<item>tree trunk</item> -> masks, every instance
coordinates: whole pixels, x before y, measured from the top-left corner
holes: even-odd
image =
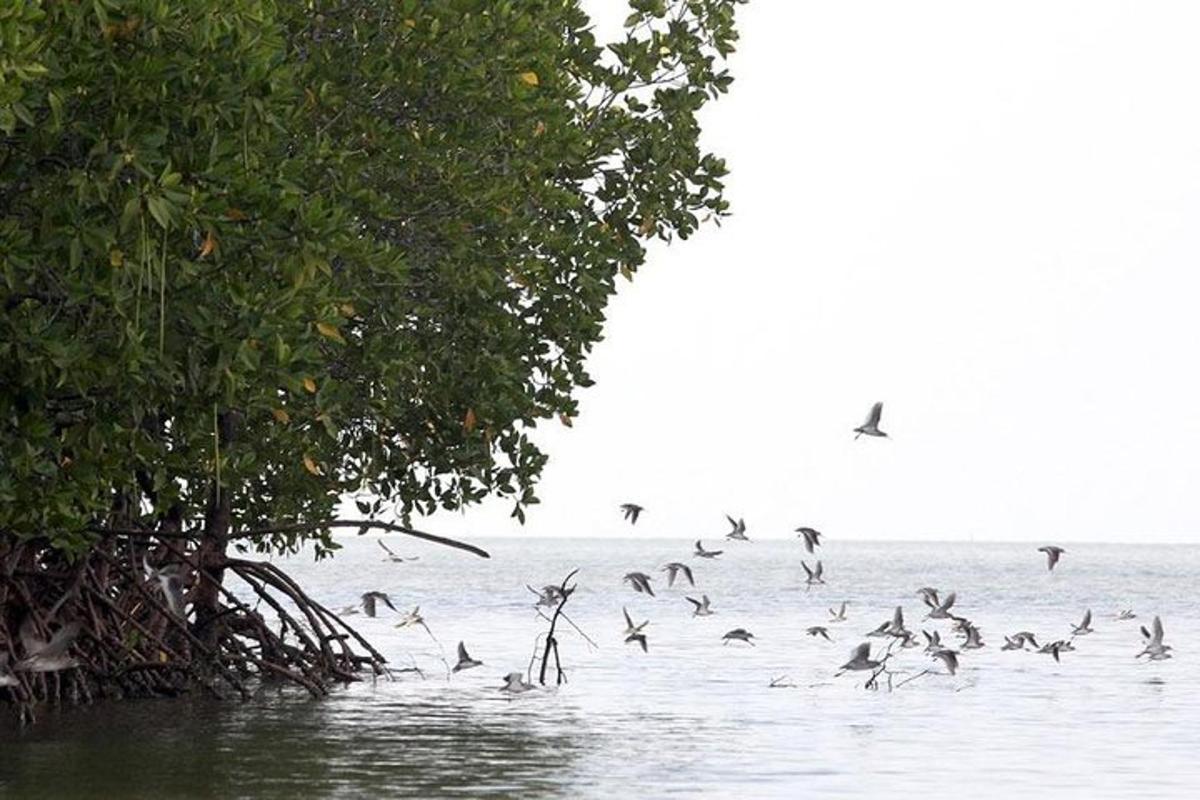
[[[231,491],[214,479],[210,492],[204,527],[197,549],[197,562],[200,572],[192,597],[195,613],[194,634],[207,645],[213,648],[220,638],[220,590],[223,580],[226,550],[231,524]],[[217,423],[218,440],[222,453],[233,442],[240,416],[237,412],[228,411],[219,415]]]

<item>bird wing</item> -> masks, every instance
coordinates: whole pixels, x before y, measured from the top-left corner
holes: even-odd
[[[1092,613],[1090,609],[1087,609],[1083,617],[1082,622],[1080,627],[1085,628],[1089,627],[1092,617]]]
[[[684,564],[680,564],[679,567],[682,570],[690,585],[694,586],[694,577],[691,568]]]
[[[1163,626],[1160,618],[1156,615],[1152,624],[1152,633],[1153,631],[1152,641],[1156,644],[1161,644],[1164,635]]]
[[[38,655],[45,659],[55,658],[64,654],[78,635],[82,627],[81,622],[73,621],[62,626],[50,639]]]
[[[701,609],[703,604],[699,601],[698,601],[693,598],[689,597],[684,597],[689,603],[693,604],[696,610]]]
[[[956,592],[951,592],[945,598],[940,606],[941,610],[945,611],[952,607],[956,600]]]
[[[819,559],[816,564],[815,571],[815,575],[818,579],[823,575],[823,564]]]
[[[391,557],[395,557],[395,553],[380,539],[377,539],[377,542],[382,549]]]
[[[801,564],[810,579],[815,575],[812,570],[807,564],[807,563],[802,560]]]
[[[624,617],[627,623],[628,628],[633,629],[634,625],[630,616],[627,610],[624,606],[623,611]]]
[[[391,600],[389,595],[385,593],[378,593],[379,597],[384,603],[387,607],[394,611],[397,610],[393,604]],[[420,610],[418,606],[416,610]]]
[[[858,645],[851,653],[851,661],[864,660],[869,657],[870,643],[865,643],[865,642]]]
[[[462,641],[459,641],[457,650],[459,663],[471,660],[470,659],[464,644]]]
[[[904,628],[903,611],[902,606],[897,606],[894,612],[892,622],[893,627],[898,630]]]
[[[883,406],[882,402],[877,402],[872,406],[867,419],[863,427],[869,428],[878,426],[881,419],[882,408]]]

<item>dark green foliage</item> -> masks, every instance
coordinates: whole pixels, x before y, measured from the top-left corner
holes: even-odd
[[[590,384],[583,360],[600,335],[604,309],[619,274],[630,276],[642,263],[647,238],[686,238],[705,217],[723,215],[722,160],[699,150],[696,112],[730,84],[721,62],[733,43],[733,0],[634,2],[623,40],[605,49],[576,1],[415,0],[312,2],[98,0],[82,3],[0,1],[0,531],[48,536],[63,549],[86,547],[88,525],[154,526],[169,512],[194,529],[219,486],[238,529],[330,518],[339,495],[356,492],[376,514],[381,501],[401,515],[462,506],[498,491],[522,517],[545,459],[527,436],[537,421],[575,415],[574,388]],[[280,549],[296,545],[299,533],[259,543]],[[230,421],[233,433],[217,445],[218,424]]]

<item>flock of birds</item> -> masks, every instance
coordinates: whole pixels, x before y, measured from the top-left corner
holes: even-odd
[[[888,643],[873,654],[870,640],[857,645],[835,674],[870,671],[869,685],[885,671],[894,651],[920,647],[951,676],[958,671],[960,655],[985,647],[980,628],[968,618],[955,612],[956,592],[942,594],[938,589],[926,586],[917,591],[927,609],[923,620],[950,620],[952,634],[962,640],[952,645],[943,641],[941,631],[920,629],[921,640],[906,625],[903,606],[896,606],[893,615],[865,634],[867,638],[885,639]],[[1023,630],[1004,637],[1003,651],[1021,650],[1047,654],[1059,662],[1063,653],[1075,651],[1074,640],[1094,632],[1092,611],[1088,609],[1068,637],[1039,643],[1037,634]],[[1162,620],[1156,615],[1149,627],[1141,626],[1144,647],[1135,657],[1158,661],[1171,658],[1172,646],[1165,644]],[[637,623],[625,606],[623,640],[649,653],[648,619]],[[685,579],[690,587],[697,585],[692,567],[681,561],[671,561],[662,566],[668,588]],[[828,625],[848,622],[846,601],[830,610],[827,624],[807,627],[805,634],[831,641]],[[864,424],[854,429],[855,440],[861,436],[888,437],[879,427],[883,403],[874,403]],[[537,597],[536,607],[557,607],[567,598],[561,586],[548,585],[539,590],[528,587]],[[623,580],[634,592],[655,597],[652,575],[633,570],[625,574]],[[808,554],[814,555],[822,543],[822,532],[808,526],[794,529]],[[500,691],[513,694],[535,689],[519,671],[507,673]],[[360,609],[373,618],[379,601],[396,610],[389,597],[380,591],[362,594]],[[695,618],[714,615],[708,594],[685,597]],[[724,539],[730,542],[749,542],[745,520],[725,515],[731,527]],[[807,587],[824,584],[822,560],[816,557],[813,565],[802,559]],[[739,626],[727,631],[721,638],[725,646],[735,641],[755,647],[754,633]],[[1036,549],[1046,556],[1047,571],[1053,571],[1067,550],[1056,545],[1044,545]],[[479,666],[483,663],[471,657],[461,640],[453,673]],[[646,508],[638,503],[626,502],[619,507],[625,521],[635,526]],[[696,540],[692,554],[695,559],[709,560],[718,558],[726,551],[706,548],[701,540]],[[427,629],[416,607],[396,627],[420,625]],[[1122,609],[1114,618],[1122,621],[1136,618],[1131,609]],[[387,553],[387,560],[403,560],[381,543]],[[340,613],[357,614],[360,607],[346,607]]]

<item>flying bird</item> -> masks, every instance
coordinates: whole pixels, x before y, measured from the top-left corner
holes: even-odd
[[[1039,552],[1045,553],[1047,557],[1047,566],[1049,571],[1053,571],[1060,558],[1066,551],[1060,547],[1052,545],[1048,545],[1037,548]]]
[[[939,604],[935,592],[931,602],[930,595],[924,595],[924,599],[930,610],[926,615],[926,619],[947,619],[953,616],[949,611],[956,601],[956,593],[950,592]]]
[[[966,640],[961,646],[962,649],[978,649],[984,647],[985,645],[981,638],[980,630],[973,625],[968,624],[966,628]]]
[[[1011,636],[1005,636],[1005,643],[1000,649],[1005,651],[1018,649],[1023,650],[1026,644],[1030,645],[1036,651],[1039,646],[1033,633],[1025,631],[1015,633]]]
[[[182,580],[179,574],[181,564],[174,564],[158,568],[151,567],[145,554],[143,560],[143,569],[146,579],[154,581],[157,589],[163,596],[171,613],[180,618],[185,618],[186,614]]]
[[[955,675],[959,665],[957,653],[955,651],[947,649],[940,649],[933,652],[931,656],[936,659],[941,660],[948,670],[950,675]]]
[[[723,550],[706,550],[702,545],[701,540],[696,540],[695,547],[694,556],[697,557],[710,559],[715,558],[722,554]]]
[[[630,636],[641,633],[649,621],[647,620],[635,625],[626,608],[623,607],[623,613],[627,626],[624,635],[626,636]]]
[[[842,601],[840,608],[836,611],[832,608],[828,609],[831,618],[829,622],[833,623],[846,621],[846,609],[847,605],[846,601]]]
[[[1140,629],[1145,641],[1143,650],[1136,658],[1146,655],[1152,660],[1164,660],[1172,657],[1169,652],[1173,647],[1163,644],[1164,631],[1160,618],[1156,615],[1149,630],[1144,625]]]
[[[921,630],[926,642],[925,652],[932,654],[939,650],[943,649],[940,637],[940,632],[936,631],[932,632]]]
[[[650,596],[654,596],[653,590],[650,584],[651,577],[642,572],[630,572],[624,576],[623,581],[629,583],[636,592],[649,594]]]
[[[624,503],[619,507],[623,512],[624,519],[630,521],[631,525],[635,525],[637,523],[639,516],[645,509],[641,506],[635,503]]]
[[[1072,637],[1090,634],[1095,631],[1090,626],[1092,618],[1092,613],[1090,609],[1086,610],[1081,622],[1078,626],[1072,626]]]
[[[19,627],[18,634],[26,656],[15,664],[14,671],[50,672],[74,668],[80,664],[74,659],[66,654],[82,629],[82,624],[77,621],[66,623],[48,639],[41,638],[37,633],[33,618],[27,615]]]
[[[1129,620],[1136,618],[1136,614],[1130,609],[1123,609],[1117,614],[1115,618],[1120,621]]]
[[[648,652],[647,637],[645,633],[638,632],[636,633],[631,633],[624,639],[625,643],[636,643],[640,645],[644,652]]]
[[[807,574],[806,585],[823,584],[825,583],[822,577],[823,571],[823,566],[821,561],[817,560],[814,568],[810,568],[805,561],[801,561],[802,566]]]
[[[866,420],[862,426],[854,429],[856,433],[856,440],[862,435],[878,437],[886,437],[889,435],[879,429],[878,425],[880,421],[883,406],[882,402],[876,402],[872,407]]]
[[[704,594],[700,602],[691,597],[684,598],[694,606],[693,616],[708,616],[713,614],[710,608],[710,603],[708,595]]]
[[[376,541],[386,554],[383,560],[396,563],[401,563],[405,561],[413,561],[418,560],[419,557],[400,557],[393,551],[381,540],[377,539]]]
[[[850,660],[840,667],[839,675],[845,671],[852,671],[873,670],[879,667],[882,662],[870,658],[870,643],[861,643],[852,651]]]
[[[376,617],[377,609],[377,602],[382,601],[390,610],[397,611],[389,595],[383,592],[377,591],[368,591],[361,596],[361,604],[363,609],[367,616],[372,618]]]
[[[815,547],[820,546],[820,538],[822,534],[818,531],[809,527],[800,527],[795,530],[803,539],[804,546],[807,552],[813,553]]]
[[[457,672],[479,666],[484,662],[470,658],[464,644],[461,640],[458,645],[458,663],[453,667],[452,672]]]
[[[521,672],[510,672],[504,677],[505,683],[499,690],[511,694],[520,694],[537,688],[525,681]]]
[[[725,535],[728,540],[750,541],[746,535],[746,527],[744,519],[740,518],[735,521],[728,513],[726,516],[733,529]]]
[[[751,641],[754,637],[752,633],[742,628],[736,628],[729,631],[722,636],[723,644],[727,644],[731,641],[741,641],[754,646],[754,642]]]
[[[670,562],[661,569],[668,572],[668,587],[672,587],[678,573],[681,571],[688,581],[690,585],[695,586],[692,570],[685,564],[678,562]]]
[[[807,635],[815,637],[820,636],[828,641],[832,641],[829,636],[826,628],[822,626],[811,626],[806,629]]]

